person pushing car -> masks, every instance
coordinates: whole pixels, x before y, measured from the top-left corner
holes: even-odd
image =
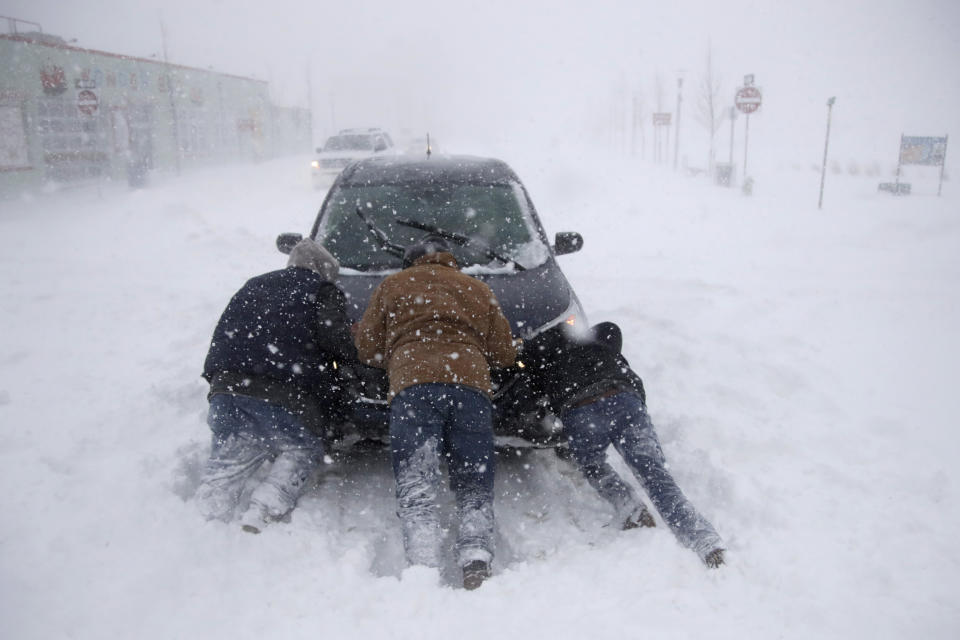
[[[456,502],[458,529],[455,550],[465,589],[476,589],[491,573],[494,523],[493,500],[494,468],[490,367],[507,367],[514,363],[516,351],[510,327],[492,290],[484,283],[461,272],[444,238],[432,233],[404,251],[403,270],[386,278],[375,290],[361,321],[355,327],[355,341],[360,361],[387,370],[390,387],[390,432],[392,460],[405,554],[409,564],[440,568],[442,561],[442,539],[437,500],[441,481],[440,460],[444,456]]]

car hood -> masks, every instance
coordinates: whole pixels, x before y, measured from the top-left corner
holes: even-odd
[[[558,319],[573,303],[571,287],[554,260],[550,258],[542,265],[522,271],[514,271],[506,273],[484,273],[470,274],[491,287],[509,321],[514,335],[524,335]],[[366,308],[375,288],[388,274],[380,273],[367,275],[358,273],[341,274],[337,283],[348,297],[348,315],[354,320],[359,320]]]

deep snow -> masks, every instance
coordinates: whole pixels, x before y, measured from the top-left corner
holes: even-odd
[[[291,520],[252,537],[233,525],[202,522],[190,500],[208,444],[201,365],[218,314],[244,279],[284,264],[273,243],[277,232],[308,230],[319,203],[303,157],[157,177],[145,191],[110,185],[0,202],[0,514],[0,638],[631,638],[638,637],[837,638],[954,638],[960,635],[957,460],[958,366],[960,359],[960,200],[951,181],[899,199],[876,193],[876,179],[829,175],[823,211],[816,208],[819,173],[759,171],[753,197],[643,164],[522,155],[507,158],[525,181],[548,231],[578,230],[586,237],[583,252],[559,259],[594,322],[613,319],[625,328],[625,352],[647,385],[651,412],[678,482],[729,543],[728,565],[710,572],[662,526],[623,533],[606,526],[611,513],[567,463],[545,450],[501,460],[497,478],[498,550],[493,580],[468,593],[425,570],[404,570],[387,456],[376,450],[335,456]]]

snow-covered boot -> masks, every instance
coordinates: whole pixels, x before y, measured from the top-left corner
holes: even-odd
[[[242,530],[253,534],[259,534],[269,523],[277,521],[270,514],[268,509],[259,503],[252,501],[247,509],[240,519],[240,522]]]
[[[721,548],[716,548],[703,556],[702,559],[705,564],[708,568],[718,568],[725,563],[724,552],[725,550]]]
[[[431,518],[420,521],[401,521],[401,528],[406,559],[409,565],[416,565],[437,568],[442,566],[443,560],[442,544],[444,535],[439,523],[435,519]]]
[[[462,568],[463,576],[463,585],[466,590],[473,590],[479,588],[484,581],[492,575],[489,563],[480,560],[470,562]]]
[[[623,521],[622,530],[628,530],[642,527],[649,528],[655,527],[656,523],[652,515],[645,505],[641,504]]]

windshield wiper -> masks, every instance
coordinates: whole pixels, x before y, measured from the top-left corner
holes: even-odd
[[[359,205],[356,208],[356,213],[366,225],[371,233],[380,245],[383,250],[388,253],[402,259],[405,252],[405,247],[390,241],[382,230],[376,227],[372,221],[368,218]]]
[[[506,265],[512,264],[517,271],[523,271],[527,269],[514,260],[503,255],[491,249],[486,245],[469,236],[444,230],[433,225],[403,218],[395,218],[397,224],[432,233],[454,242],[461,246],[471,245],[480,249],[486,257],[497,260]]]

